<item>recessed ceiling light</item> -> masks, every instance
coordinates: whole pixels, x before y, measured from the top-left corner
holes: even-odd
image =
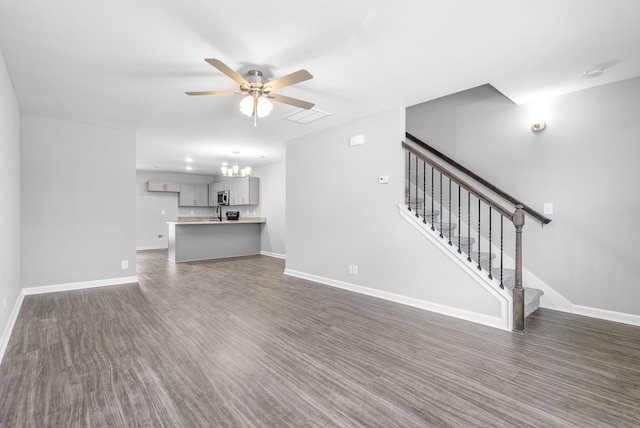
[[[190,163],[193,162],[193,159],[189,157],[190,158],[186,158],[186,162]]]
[[[186,169],[187,171],[191,171],[192,169],[192,167],[191,166],[187,166]]]

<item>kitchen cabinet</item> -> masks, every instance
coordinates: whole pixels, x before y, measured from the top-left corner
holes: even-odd
[[[217,183],[212,183],[208,185],[209,195],[209,206],[213,207],[217,207],[218,205],[218,201],[217,196],[219,191],[225,190],[223,185],[226,183],[220,182],[215,182]]]
[[[191,207],[192,206],[208,206],[209,201],[208,196],[208,186],[206,183],[202,184],[198,183],[180,183],[179,206]]]
[[[181,188],[181,183],[177,182],[163,181],[153,181],[149,180],[147,190],[151,192],[151,191],[156,192],[180,192]]]
[[[235,192],[235,205],[259,205],[259,178],[255,177],[246,177],[244,178],[235,179],[234,194]]]
[[[232,206],[238,205],[237,200],[238,202],[237,193],[237,180],[239,179],[234,179],[227,182],[226,183],[226,188],[229,192],[229,205]]]
[[[245,177],[243,178],[236,178],[211,184],[209,188],[210,190],[210,197],[215,194],[215,200],[211,201],[211,206],[217,206],[217,191],[229,190],[229,206],[255,205],[259,205],[259,178],[255,177]]]

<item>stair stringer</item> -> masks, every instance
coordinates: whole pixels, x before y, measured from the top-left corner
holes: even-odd
[[[429,226],[423,222],[422,217],[417,217],[411,212],[407,210],[407,205],[403,204],[398,204],[399,214],[411,225],[435,245],[443,250],[443,253],[446,255],[496,300],[499,304],[499,318],[493,326],[508,331],[512,331],[513,327],[513,300],[510,292],[506,289],[501,289],[497,280],[493,279],[489,279],[484,270],[480,271],[470,267],[465,254],[458,253],[456,247],[447,245],[449,244],[439,237],[439,232],[431,230]]]

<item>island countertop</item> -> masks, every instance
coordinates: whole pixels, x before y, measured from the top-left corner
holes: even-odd
[[[178,221],[173,221],[167,222],[168,224],[179,225],[201,225],[205,224],[209,225],[230,224],[253,224],[266,223],[266,218],[262,217],[241,217],[237,220],[231,220],[223,219],[221,222],[218,218],[204,217],[195,217],[191,218],[179,218]]]

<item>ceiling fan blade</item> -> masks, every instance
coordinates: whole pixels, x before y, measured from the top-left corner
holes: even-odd
[[[239,84],[248,84],[248,82],[240,75],[221,61],[217,59],[205,59],[205,61],[220,71],[228,76]]]
[[[241,92],[233,91],[191,91],[189,92],[185,92],[186,94],[191,96],[196,95],[223,95],[238,94]]]
[[[277,94],[268,94],[268,98],[273,100],[279,102],[295,106],[305,109],[311,109],[315,104],[294,98],[281,95]]]
[[[284,87],[308,80],[314,77],[306,70],[303,69],[298,71],[271,81],[267,82],[264,86],[270,88],[270,90],[277,90]]]

